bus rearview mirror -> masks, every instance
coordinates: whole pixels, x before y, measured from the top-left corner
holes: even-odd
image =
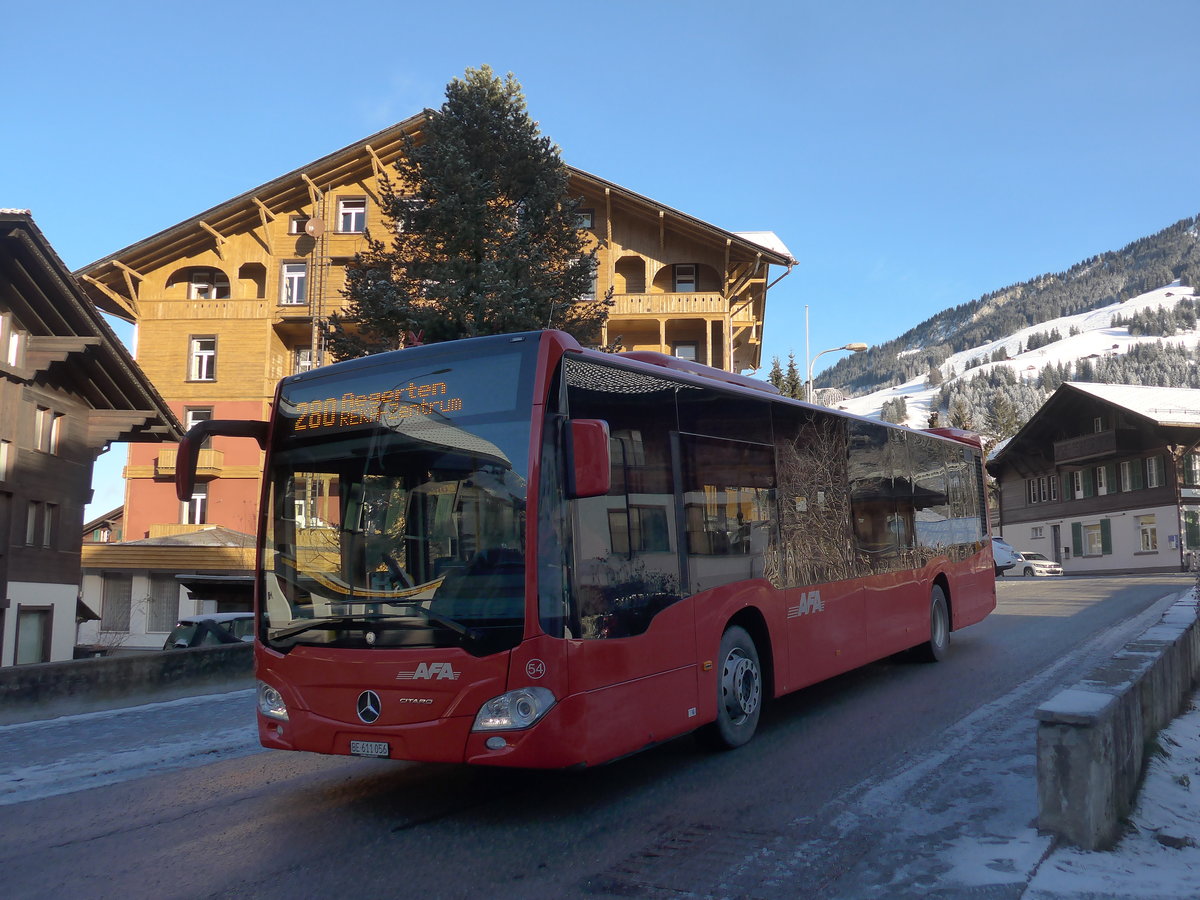
[[[569,422],[568,441],[568,494],[570,498],[577,499],[607,495],[611,485],[610,464],[609,431],[607,422],[596,419],[577,419]]]
[[[177,497],[184,502],[190,501],[194,493],[197,462],[202,445],[212,435],[255,438],[262,450],[266,447],[268,423],[264,421],[250,420],[210,420],[198,421],[184,436],[178,447],[175,478]]]

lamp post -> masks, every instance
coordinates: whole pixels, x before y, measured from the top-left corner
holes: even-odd
[[[826,353],[841,351],[848,351],[856,353],[862,352],[868,349],[868,345],[860,342],[853,342],[842,346],[820,351],[810,362],[808,368],[806,386],[806,399],[808,403],[813,403],[813,368],[817,360]]]

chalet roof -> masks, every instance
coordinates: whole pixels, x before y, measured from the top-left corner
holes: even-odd
[[[124,296],[133,295],[145,272],[155,270],[182,257],[219,247],[228,235],[254,229],[281,215],[292,214],[312,205],[327,190],[337,186],[360,183],[386,169],[403,151],[407,140],[420,141],[426,118],[423,112],[230,199],[210,209],[80,268],[76,273],[93,301],[106,312],[133,321],[136,317],[136,298],[132,315]],[[773,232],[729,232],[594,175],[568,166],[574,189],[609,197],[629,212],[649,218],[668,220],[674,229],[728,245],[732,259],[760,258],[765,263],[790,267],[797,262]]]
[[[1068,382],[1069,387],[1162,425],[1177,426],[1200,426],[1200,390],[1136,385],[1102,384]]]
[[[1046,454],[1054,442],[1070,436],[1062,432],[1063,423],[1078,420],[1081,404],[1092,410],[1100,406],[1115,407],[1130,417],[1141,418],[1148,426],[1168,429],[1200,429],[1200,390],[1150,386],[1064,382],[1014,436],[994,450],[989,459],[988,468],[994,474],[1026,455]]]
[[[69,390],[92,409],[88,420],[88,445],[97,449],[113,441],[145,441],[180,440],[182,426],[119,339],[94,306],[34,222],[28,210],[0,209],[0,301],[10,310],[28,336],[22,368],[7,367],[12,376],[31,381],[37,379]]]

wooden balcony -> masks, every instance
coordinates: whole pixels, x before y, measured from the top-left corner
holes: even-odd
[[[1115,455],[1121,450],[1118,430],[1110,430],[1092,433],[1054,442],[1053,449],[1055,463],[1071,463],[1095,458]]]
[[[719,293],[691,292],[687,293],[655,293],[613,294],[614,305],[609,312],[609,318],[634,315],[659,316],[696,315],[723,315],[729,312],[729,302]]]
[[[197,479],[210,479],[220,477],[224,468],[223,451],[211,449],[201,449],[198,453],[196,475]],[[174,478],[176,473],[177,449],[172,448],[160,450],[155,460],[154,473],[154,478]]]

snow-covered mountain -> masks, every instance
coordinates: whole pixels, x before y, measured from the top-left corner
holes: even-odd
[[[1083,368],[1103,369],[1104,359],[1128,354],[1138,346],[1178,346],[1194,354],[1200,344],[1200,329],[1178,330],[1173,336],[1133,335],[1128,326],[1114,323],[1132,319],[1136,314],[1165,309],[1172,312],[1183,301],[1196,301],[1195,289],[1176,282],[1105,307],[1042,322],[1016,331],[1000,339],[950,355],[938,368],[944,383],[932,386],[925,373],[904,383],[836,402],[838,407],[857,414],[877,418],[882,417],[884,405],[903,399],[907,415],[903,423],[919,429],[928,426],[931,413],[938,410],[941,425],[949,425],[950,409],[938,408],[945,389],[963,385],[975,378],[1006,368],[1011,373],[1018,393],[1028,398],[1046,398],[1056,385],[1043,385],[1042,372],[1050,365],[1067,368],[1069,381]],[[1017,410],[1022,422],[1033,410]],[[1047,336],[1057,334],[1060,338],[1044,344]],[[984,422],[975,422],[973,427],[986,431]],[[906,352],[921,355],[921,347]],[[1032,339],[1035,349],[1028,349]],[[997,433],[998,438],[1011,436]]]

